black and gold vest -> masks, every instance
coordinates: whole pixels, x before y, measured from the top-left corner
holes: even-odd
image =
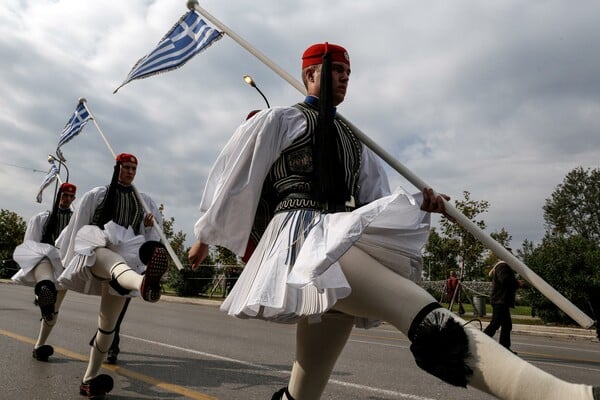
[[[331,212],[350,211],[356,207],[354,200],[357,196],[358,190],[358,180],[362,154],[362,148],[361,144],[346,124],[336,118],[334,122],[337,136],[337,157],[342,161],[346,186],[352,195],[351,199],[343,204],[322,204],[315,199],[314,192],[314,180],[319,171],[314,171],[313,152],[313,141],[318,119],[318,109],[306,103],[299,103],[294,106],[305,115],[307,123],[307,130],[282,152],[271,168],[264,186],[266,188],[272,188],[276,204],[274,212],[304,208],[321,210],[325,212]]]
[[[117,184],[116,189],[115,203],[113,206],[112,218],[111,220],[117,224],[126,228],[131,225],[136,234],[140,234],[141,223],[144,215],[144,211],[133,190],[133,187],[127,187]],[[103,208],[109,206],[106,203],[109,188],[107,187],[106,194],[101,204],[96,209],[92,220],[92,224],[97,225],[101,217]]]
[[[41,243],[47,243],[53,245],[59,236],[62,231],[68,224],[73,213],[71,209],[58,209],[55,216],[56,220],[51,228],[50,224],[52,217],[52,212],[51,210],[46,221],[43,227],[42,238]],[[53,232],[47,232],[48,229],[53,229]]]

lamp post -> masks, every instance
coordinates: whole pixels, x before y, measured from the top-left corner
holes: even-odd
[[[268,108],[271,108],[267,99],[260,89],[258,88],[256,84],[253,80],[251,76],[247,75],[244,75],[243,77],[244,81],[254,88],[258,91],[265,101]]]
[[[65,169],[67,174],[66,178],[66,182],[69,182],[69,170],[65,163],[58,157],[51,154],[49,154],[48,157],[48,162],[54,161],[58,162],[62,167],[63,165]]]

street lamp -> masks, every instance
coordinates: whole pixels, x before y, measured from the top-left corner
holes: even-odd
[[[267,99],[260,89],[258,88],[256,84],[253,80],[249,75],[244,75],[243,77],[244,81],[257,90],[266,102],[268,108],[271,108]]]
[[[67,182],[69,182],[69,170],[65,163],[59,158],[58,157],[51,154],[49,154],[48,157],[48,162],[56,161],[57,162],[62,166],[64,166],[67,174],[66,181]]]

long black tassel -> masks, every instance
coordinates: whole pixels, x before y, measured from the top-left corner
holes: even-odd
[[[114,167],[112,178],[105,197],[102,203],[102,208],[100,216],[96,224],[99,228],[103,230],[105,224],[112,220],[115,212],[116,202],[116,188],[120,171],[120,163],[116,163]]]
[[[316,199],[322,203],[331,206],[342,204],[350,198],[349,191],[346,182],[343,164],[340,159],[341,155],[341,150],[338,145],[338,135],[334,123],[334,110],[332,94],[331,63],[331,55],[326,49],[321,69],[319,108],[319,116],[313,146],[315,194]]]
[[[44,243],[54,245],[54,238],[53,238],[58,222],[58,212],[60,200],[62,193],[62,189],[59,188],[57,195],[54,202],[52,210],[43,228],[43,232],[42,236],[41,243]]]

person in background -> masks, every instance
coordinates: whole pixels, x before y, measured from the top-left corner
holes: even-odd
[[[42,318],[37,340],[32,351],[32,356],[37,360],[46,362],[54,352],[54,348],[46,342],[58,319],[58,312],[67,292],[57,284],[57,280],[64,268],[55,242],[69,222],[73,213],[71,206],[76,196],[76,186],[68,181],[60,185],[51,211],[44,211],[32,217],[28,222],[23,243],[15,248],[13,258],[21,268],[11,279],[17,283],[30,286],[34,286],[35,302],[40,308]]]
[[[512,320],[510,309],[515,307],[517,289],[523,286],[523,282],[518,280],[515,273],[506,262],[499,260],[489,272],[492,282],[492,290],[490,298],[490,302],[492,307],[492,317],[490,322],[484,331],[488,336],[493,337],[499,328],[500,330],[499,343],[506,348],[516,354],[511,348],[511,342]],[[512,249],[507,247],[508,252],[512,252]]]
[[[465,312],[464,308],[462,304],[461,295],[460,281],[457,276],[455,271],[451,271],[446,283],[447,297],[447,301],[449,305],[449,309],[453,309],[450,307],[455,301],[458,305],[458,314],[462,316]]]
[[[132,184],[137,172],[138,160],[133,154],[121,153],[116,158],[110,185],[97,187],[84,194],[77,210],[66,230],[69,243],[67,247],[61,246],[61,252],[66,268],[58,281],[67,288],[86,294],[101,296],[97,331],[92,339],[88,365],[79,388],[80,394],[92,398],[102,397],[113,388],[113,377],[98,372],[113,341],[118,318],[128,297],[141,295],[148,302],[157,302],[161,295],[160,281],[168,267],[168,254],[163,244],[158,241],[160,237],[153,227],[155,218],[158,224],[162,224],[162,217],[155,202],[142,192],[139,199]],[[148,205],[151,213],[145,213],[142,200]]]

